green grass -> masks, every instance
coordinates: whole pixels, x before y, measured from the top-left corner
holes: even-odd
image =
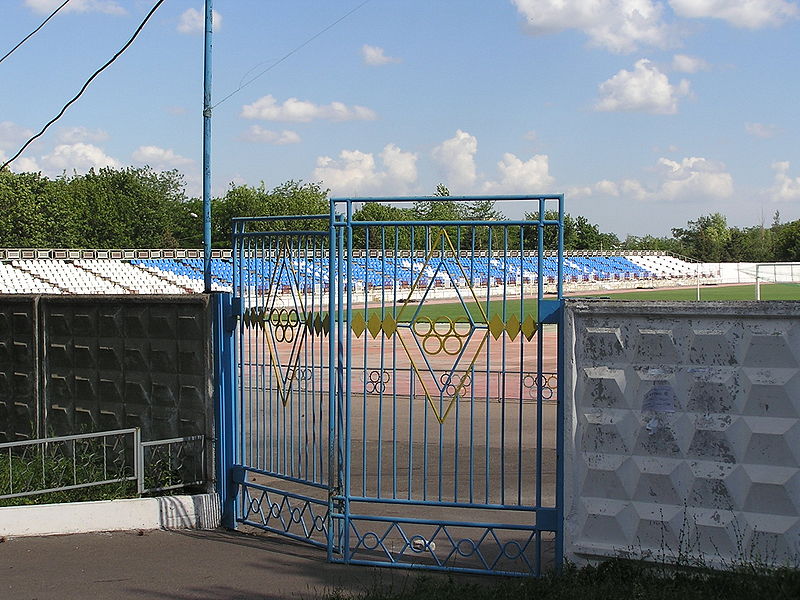
[[[599,292],[589,297],[604,297],[616,300],[658,300],[681,301],[695,301],[697,297],[697,289],[693,287],[677,289],[636,290],[624,292],[616,292],[612,294],[606,294]],[[701,287],[700,296],[701,301],[741,301],[755,300],[755,285]],[[772,284],[761,286],[761,300],[800,300],[800,285],[794,284]]]
[[[546,575],[540,578],[510,579],[487,578],[483,581],[473,578],[422,577],[403,579],[400,583],[388,584],[378,581],[371,587],[360,592],[352,593],[337,591],[324,596],[328,600],[550,600],[750,600],[757,599],[774,600],[800,597],[800,571],[793,569],[770,569],[749,565],[730,571],[716,571],[708,568],[686,569],[671,569],[656,565],[613,559],[594,567],[566,567],[561,574]]]
[[[643,289],[611,293],[599,291],[591,295],[574,296],[574,298],[605,298],[613,300],[651,300],[674,301],[696,301],[698,292],[694,286],[678,289]],[[755,285],[711,286],[701,288],[700,297],[701,301],[732,301],[755,300]],[[467,315],[464,306],[459,302],[448,302],[444,303],[424,303],[419,312],[419,317],[439,320],[447,318],[452,320]],[[800,285],[792,284],[771,284],[761,286],[762,300],[800,300]],[[411,320],[419,303],[411,302],[401,313],[402,305],[398,303],[396,310],[400,315],[400,321],[407,322]],[[503,301],[498,299],[489,301],[487,318],[491,318],[496,313],[502,317]],[[526,299],[522,304],[522,314],[537,316],[537,303],[535,299]],[[506,300],[506,317],[520,313],[520,298]],[[483,317],[473,300],[465,298],[465,304],[475,320],[482,321]],[[366,315],[367,320],[375,313],[380,317],[380,309],[370,306]],[[392,305],[387,303],[385,315],[391,313]],[[481,298],[481,306],[486,310],[486,300]],[[354,315],[360,310],[354,308]]]
[[[62,453],[64,448],[54,443],[47,452],[35,446],[19,448],[18,453],[10,455],[4,452],[0,455],[0,494],[28,492],[110,479],[128,474],[129,470],[124,468],[118,472],[114,471],[114,465],[107,465],[108,470],[104,471],[104,448],[96,441],[92,440],[83,444],[78,462],[74,464],[71,458]],[[0,506],[12,506],[114,499],[135,497],[137,490],[135,481],[115,481],[107,484],[19,497],[0,499]]]

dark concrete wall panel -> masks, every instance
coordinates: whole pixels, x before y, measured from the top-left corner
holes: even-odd
[[[32,297],[8,298],[0,304],[0,442],[28,439],[36,437],[37,417],[36,386],[36,338],[35,303]]]
[[[140,426],[144,440],[149,440],[212,433],[211,372],[211,332],[208,298],[203,295],[186,296],[92,296],[0,297],[0,441],[36,437],[37,409],[41,416],[40,435],[60,435]]]

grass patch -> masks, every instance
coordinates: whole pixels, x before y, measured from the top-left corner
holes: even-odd
[[[677,289],[661,289],[618,292],[611,294],[598,293],[593,296],[600,296],[616,300],[648,300],[683,301],[697,301],[697,289],[692,287]],[[701,287],[700,294],[701,301],[755,301],[755,285],[749,285]],[[800,285],[794,284],[770,284],[761,286],[761,300],[800,300]]]
[[[46,489],[86,484],[113,479],[120,480],[104,484],[18,497],[0,499],[0,506],[14,506],[113,499],[135,497],[137,492],[135,481],[122,481],[124,477],[132,475],[133,471],[129,464],[124,447],[104,445],[98,438],[76,441],[74,445],[64,442],[53,442],[46,447],[37,445],[15,447],[10,454],[6,449],[0,455],[0,495],[37,491]]]
[[[327,600],[467,600],[573,600],[632,600],[636,599],[661,600],[737,600],[800,598],[800,571],[793,569],[768,569],[750,565],[733,571],[720,571],[704,568],[688,570],[665,568],[661,566],[634,561],[613,559],[599,565],[580,568],[568,565],[561,574],[549,574],[539,578],[511,579],[487,579],[476,584],[476,578],[466,578],[426,576],[406,579],[400,584],[385,585],[380,580],[364,591],[352,593],[337,591],[324,596]]]
[[[657,289],[637,290],[610,293],[599,291],[591,295],[574,296],[573,298],[603,298],[615,300],[696,301],[698,292],[694,286],[677,289]],[[755,301],[755,286],[751,284],[733,286],[710,286],[701,288],[701,301]],[[461,302],[423,303],[418,314],[420,318],[430,318],[434,320],[463,318],[467,313]],[[761,286],[762,300],[800,300],[800,284],[770,284]],[[521,302],[519,298],[510,298],[505,303],[505,314],[507,318],[513,314],[520,315],[520,305],[522,305],[522,315],[537,318],[537,299],[528,298]],[[400,322],[410,321],[418,305],[416,301],[410,303],[401,314],[402,304],[394,305],[388,302],[382,314],[391,314],[394,307],[395,314],[400,313]],[[504,302],[500,299],[489,300],[488,305],[485,298],[479,298],[481,306],[489,319],[496,314],[502,317]],[[483,316],[471,298],[465,298],[466,308],[477,322],[483,321]],[[374,313],[381,317],[381,309],[371,304],[365,314],[363,307],[356,307],[352,310],[354,315],[360,312],[368,320]]]

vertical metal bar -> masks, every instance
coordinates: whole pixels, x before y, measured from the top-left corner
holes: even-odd
[[[217,488],[222,504],[222,525],[231,529],[236,528],[236,485],[233,479],[233,467],[236,462],[236,388],[234,380],[235,366],[235,323],[232,311],[232,295],[225,293],[212,294],[213,322],[214,365],[215,381],[216,463],[215,467]]]
[[[485,396],[485,425],[484,429],[485,443],[485,502],[490,503],[490,484],[491,474],[490,462],[491,442],[490,393],[487,385]],[[491,305],[491,282],[492,278],[491,265],[493,238],[493,231],[491,227],[488,227],[486,258],[487,269],[486,274],[487,289],[486,292],[486,308],[487,320]],[[492,351],[491,346],[492,341],[491,336],[487,334],[486,341],[486,366],[485,375],[487,382],[490,376]],[[502,402],[502,397],[498,400]]]
[[[565,360],[564,303],[561,289],[559,289],[560,308],[558,312],[557,329],[557,376],[556,433],[556,486],[555,495],[557,520],[555,536],[555,570],[560,571],[563,565],[564,553],[564,466],[565,456],[564,450],[565,410],[565,393],[566,383],[563,376]],[[559,238],[559,252],[563,254],[563,237],[564,199],[561,195],[559,203],[559,230],[561,234]]]
[[[211,153],[212,81],[212,56],[213,0],[205,0],[204,66],[203,87],[204,91],[203,114],[203,227],[204,249],[204,292],[208,294],[212,291],[211,274]]]
[[[362,442],[361,453],[362,455],[361,492],[362,497],[367,495],[367,474],[368,470],[367,451],[367,417],[368,413],[367,396],[368,378],[367,359],[369,332],[366,330],[362,333],[363,337],[363,354],[364,358],[362,375],[363,383],[361,390],[362,398]],[[365,226],[365,238],[364,249],[366,256],[365,268],[364,309],[364,318],[366,322],[369,318],[367,293],[370,247],[370,228]],[[353,260],[352,255],[348,255],[348,266]],[[348,273],[348,285],[350,285],[350,276]]]
[[[519,338],[519,379],[518,383],[519,401],[519,413],[518,436],[519,452],[518,475],[518,504],[522,506],[523,502],[522,490],[523,488],[524,455],[523,450],[525,438],[524,433],[524,363],[524,336],[520,331]],[[525,303],[524,261],[525,251],[524,226],[519,226],[519,233],[520,270],[519,277],[520,294],[519,317],[520,324],[524,321]]]
[[[328,320],[329,326],[328,339],[328,489],[327,546],[327,558],[329,562],[333,559],[334,547],[334,529],[332,516],[336,507],[334,502],[340,482],[337,455],[338,446],[336,433],[337,409],[336,368],[336,329],[334,325],[334,312],[337,293],[336,262],[336,249],[335,202],[331,199],[329,203],[328,246]]]
[[[543,338],[544,331],[541,323],[542,305],[544,290],[543,264],[544,260],[544,225],[546,206],[545,198],[539,198],[539,222],[537,226],[538,240],[537,264],[538,268],[537,319],[539,326],[536,336],[537,340],[537,367],[536,388],[537,392],[536,405],[537,424],[536,429],[536,479],[535,496],[536,508],[541,507],[542,489],[541,481],[542,477],[542,403],[543,399],[542,380]],[[541,568],[542,544],[540,533],[536,538],[536,570],[538,575]]]
[[[144,447],[142,446],[141,431],[138,427],[133,431],[134,451],[134,456],[135,472],[137,484],[137,494],[141,496],[144,492]]]

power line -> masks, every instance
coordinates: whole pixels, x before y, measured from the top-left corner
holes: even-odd
[[[7,58],[30,38],[35,34],[53,17],[72,0],[65,0],[62,4],[55,9],[41,24],[24,38],[9,51],[0,59],[0,64]]]
[[[212,109],[217,107],[268,72],[283,62],[297,52],[350,16],[372,0],[364,0],[364,1],[318,32],[280,58],[275,61],[248,81],[242,84],[211,107]]]
[[[43,135],[49,127],[59,119],[73,103],[77,101],[96,77],[120,57],[134,41],[152,16],[165,0],[158,0],[148,13],[130,38],[120,50],[110,59],[105,64],[95,71],[83,85],[78,93],[62,107],[58,114],[54,117],[37,133],[25,142],[18,152],[0,166],[1,171],[20,156],[31,143]]]

